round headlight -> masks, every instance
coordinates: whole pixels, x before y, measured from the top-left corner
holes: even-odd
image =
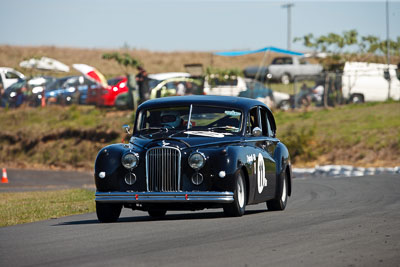
[[[201,169],[204,165],[206,160],[204,155],[202,153],[196,152],[189,156],[188,163],[190,167],[196,170],[197,170]]]
[[[138,157],[136,155],[131,153],[126,153],[128,154],[123,155],[121,161],[122,165],[126,168],[129,169],[135,168],[138,164]]]

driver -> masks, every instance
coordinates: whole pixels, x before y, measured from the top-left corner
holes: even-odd
[[[176,128],[182,125],[182,120],[178,111],[174,111],[172,110],[170,111],[162,111],[161,114],[161,123],[163,127],[170,128]]]

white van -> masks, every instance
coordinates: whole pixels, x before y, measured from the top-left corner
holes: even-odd
[[[4,67],[0,67],[0,83],[2,83],[4,89],[8,88],[11,85],[15,83],[19,80],[21,80],[25,79],[25,76],[21,73],[11,68]]]
[[[385,101],[388,99],[389,87],[389,83],[388,78],[390,73],[390,97],[394,100],[400,100],[400,82],[397,75],[397,65],[389,65],[389,72],[387,64],[382,64],[362,62],[346,62],[344,68],[342,79],[342,92],[344,98],[351,102]]]
[[[204,93],[208,95],[215,95],[234,96],[238,96],[240,92],[245,91],[247,88],[246,83],[244,78],[240,77],[233,76],[233,77],[225,79],[226,80],[220,80],[217,76],[211,75],[212,76],[207,76],[204,83]]]

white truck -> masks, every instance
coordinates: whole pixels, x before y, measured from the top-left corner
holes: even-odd
[[[342,93],[344,98],[351,102],[385,101],[389,97],[394,100],[400,100],[400,82],[398,76],[397,65],[392,65],[382,64],[362,62],[346,62],[343,70],[342,83]],[[389,91],[389,84],[390,86],[390,94]]]
[[[270,65],[266,67],[262,67],[260,71],[258,66],[254,66],[248,67],[243,71],[245,76],[251,78],[255,78],[258,72],[258,79],[264,81],[269,79],[272,80],[279,81],[284,84],[288,84],[289,82],[294,80],[295,77],[306,76],[312,76],[319,75],[323,71],[323,67],[318,64],[310,64],[306,57],[292,56],[287,56],[283,57],[278,57],[274,58]]]

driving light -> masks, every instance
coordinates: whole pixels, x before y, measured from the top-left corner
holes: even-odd
[[[206,160],[204,154],[197,152],[195,152],[189,156],[188,163],[190,167],[196,170],[197,170],[201,169],[204,165]]]
[[[131,153],[127,153],[122,156],[121,161],[122,165],[127,169],[131,169],[136,167],[138,164],[138,158],[135,154]]]
[[[126,179],[124,179],[126,183],[126,184],[131,185],[133,185],[136,181],[137,179],[135,174],[130,172],[126,174],[124,178]]]
[[[200,185],[203,181],[204,179],[202,174],[201,173],[197,173],[196,171],[196,173],[192,175],[191,180],[194,185]]]

